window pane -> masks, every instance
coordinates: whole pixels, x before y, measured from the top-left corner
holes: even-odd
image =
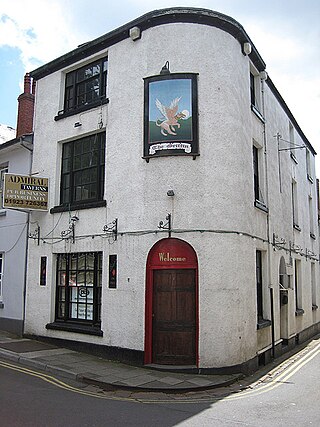
[[[59,296],[58,294],[59,300],[60,302],[64,302],[66,297],[65,288],[66,287],[60,287],[59,290]]]
[[[71,270],[76,270],[77,268],[77,254],[72,254],[71,257]]]
[[[91,154],[89,153],[85,153],[87,154],[83,154],[81,158],[81,165],[82,169],[89,167],[90,165]]]
[[[91,272],[87,272],[86,277],[86,285],[88,286],[92,285],[93,287],[94,281],[94,275],[93,271]]]
[[[73,143],[65,143],[63,146],[63,158],[66,158],[71,156],[72,145],[71,144]]]
[[[91,151],[91,139],[89,138],[85,138],[82,143],[83,149],[83,153],[87,153]]]
[[[58,318],[64,318],[65,316],[65,304],[63,303],[59,303],[58,306]]]
[[[61,203],[63,204],[67,204],[71,202],[70,193],[70,189],[63,189],[62,194],[62,198]]]
[[[74,72],[70,73],[68,73],[66,77],[66,85],[69,86],[73,85],[74,81]]]
[[[86,277],[85,272],[81,271],[82,272],[78,272],[77,279],[77,286],[82,286],[86,284]]]
[[[64,272],[60,272],[58,276],[58,286],[63,287],[67,286],[66,285],[66,273]]]
[[[63,173],[67,173],[70,172],[71,168],[71,159],[69,158],[65,158],[67,159],[63,159],[62,167],[62,171]]]
[[[61,270],[66,270],[66,262],[67,258],[66,257],[64,254],[59,254],[58,257],[58,269]]]
[[[85,270],[86,266],[86,254],[79,254],[78,261],[78,269],[81,270]]]

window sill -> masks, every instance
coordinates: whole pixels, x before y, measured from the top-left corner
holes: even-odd
[[[291,152],[290,155],[291,159],[297,164],[298,164],[298,161],[295,155],[293,155],[295,154]]]
[[[296,308],[295,315],[296,317],[303,316],[304,312],[304,310],[300,308],[298,308],[297,310]]]
[[[109,98],[103,98],[99,100],[91,103],[87,105],[82,106],[66,112],[64,112],[64,110],[59,111],[57,115],[54,118],[55,121],[61,120],[61,119],[72,116],[79,113],[98,107],[105,104],[109,103]]]
[[[293,228],[298,231],[301,232],[301,229],[298,224],[294,223],[293,224]]]
[[[311,175],[307,174],[307,178],[313,185],[314,181],[312,177],[311,176]]]
[[[257,324],[257,328],[258,330],[263,329],[267,327],[271,326],[272,322],[270,320],[264,319],[259,319]]]
[[[262,202],[258,200],[255,200],[254,205],[257,208],[261,210],[266,213],[268,213],[269,212],[267,206]]]
[[[71,332],[97,336],[103,336],[103,332],[99,327],[73,323],[66,323],[54,322],[46,325],[46,329],[53,330],[57,330]]]
[[[99,200],[101,201],[97,201],[85,202],[76,204],[76,203],[69,205],[62,205],[56,206],[50,209],[51,214],[55,213],[78,210],[96,208],[101,207],[105,207],[106,205],[106,200]]]
[[[252,104],[251,105],[251,109],[252,111],[259,120],[264,124],[265,124],[265,120],[264,118],[257,108]]]

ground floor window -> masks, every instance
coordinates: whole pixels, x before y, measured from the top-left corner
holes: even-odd
[[[56,321],[62,321],[96,326],[100,326],[101,320],[101,300],[102,278],[102,252],[89,252],[85,253],[57,254],[57,279],[56,302]]]
[[[2,301],[2,281],[4,265],[4,258],[3,253],[0,253],[0,301]]]

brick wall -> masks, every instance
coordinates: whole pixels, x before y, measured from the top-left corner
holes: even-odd
[[[17,125],[16,136],[17,138],[23,135],[32,133],[33,131],[34,102],[35,98],[35,82],[32,82],[29,73],[26,73],[24,79],[24,91],[18,98],[18,110]]]

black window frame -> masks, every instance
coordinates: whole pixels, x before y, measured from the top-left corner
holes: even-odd
[[[60,189],[60,207],[68,208],[71,207],[77,208],[86,207],[94,207],[97,202],[103,201],[104,191],[105,165],[105,131],[100,133],[92,134],[63,144],[62,151],[61,176]],[[89,197],[84,197],[87,191]]]
[[[260,191],[259,172],[259,150],[254,144],[253,146],[253,169],[254,189],[254,195],[255,201],[260,201]]]
[[[261,149],[253,145],[252,153],[253,159],[253,172],[254,202],[254,206],[258,208],[266,213],[268,213],[268,209],[264,201],[260,181],[260,153]]]
[[[108,57],[99,58],[99,59],[74,70],[66,74],[65,79],[64,110],[58,113],[58,116],[62,114],[68,115],[68,114],[92,107],[103,102],[106,98],[107,77],[108,71]],[[88,90],[88,86],[92,85],[91,90]],[[99,72],[96,71],[99,66]],[[88,76],[84,76],[87,72]],[[91,75],[88,70],[91,70]],[[95,81],[96,86],[93,85]]]
[[[102,278],[102,272],[103,252],[80,252],[78,253],[61,253],[57,254],[56,274],[56,292],[55,321],[56,325],[61,324],[77,325],[81,328],[92,327],[100,330],[101,324]],[[85,305],[85,312],[88,318],[79,317],[79,307],[83,309]],[[79,267],[79,260],[84,257],[85,263],[85,268]],[[89,257],[93,258],[93,268],[88,267]],[[92,286],[88,286],[87,276],[93,278]],[[92,302],[88,300],[87,295],[90,295],[90,289],[92,289]],[[90,318],[90,309],[88,312],[88,307],[92,307],[92,318]],[[81,274],[85,279],[84,284],[80,281]],[[77,318],[72,314],[77,312]],[[79,292],[72,292],[76,289]],[[72,268],[76,265],[76,269]]]

